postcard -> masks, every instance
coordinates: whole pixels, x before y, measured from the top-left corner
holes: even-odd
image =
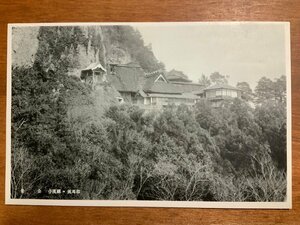
[[[6,204],[23,205],[150,207],[222,208],[255,208],[286,209],[291,208],[291,167],[291,83],[290,26],[288,22],[168,22],[140,23],[58,23],[8,24],[6,162]]]

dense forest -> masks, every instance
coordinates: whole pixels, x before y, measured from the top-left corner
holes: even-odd
[[[98,101],[90,87],[81,82],[79,78],[67,75],[67,69],[73,62],[70,57],[62,57],[70,49],[76,50],[76,43],[82,44],[86,41],[81,35],[80,29],[50,27],[39,29],[39,48],[32,67],[13,67],[12,72],[12,173],[11,194],[12,198],[63,199],[118,199],[200,201],[283,201],[286,196],[286,104],[285,76],[273,80],[262,77],[253,92],[245,82],[238,83],[239,87],[245,89],[242,98],[225,101],[221,107],[217,108],[211,106],[210,102],[204,99],[200,101],[193,107],[170,105],[159,112],[145,111],[134,105],[112,103],[101,110]],[[139,33],[131,27],[107,27],[105,32],[110,35],[110,41],[122,44],[146,71],[164,67],[153,54],[150,48],[145,46]],[[50,188],[63,189],[79,189],[81,194],[71,195],[66,193],[58,195],[48,194]],[[209,83],[225,77],[214,75],[206,79]],[[93,44],[102,45],[96,37]]]

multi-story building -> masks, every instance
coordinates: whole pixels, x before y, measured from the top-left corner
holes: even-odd
[[[200,84],[194,83],[187,79],[180,79],[171,77],[168,79],[162,71],[155,71],[151,73],[145,73],[143,69],[137,63],[130,63],[128,64],[112,64],[108,65],[106,70],[101,66],[89,66],[88,69],[83,70],[81,75],[82,79],[98,83],[108,83],[116,89],[121,95],[117,97],[120,102],[128,102],[139,105],[145,108],[160,108],[169,104],[181,105],[179,104],[193,105],[202,98],[206,98],[213,102],[213,106],[219,106],[219,102],[227,98],[240,97],[241,91],[236,88],[226,84],[216,85],[206,88]],[[92,79],[88,77],[92,75]],[[94,69],[98,71],[93,71]]]

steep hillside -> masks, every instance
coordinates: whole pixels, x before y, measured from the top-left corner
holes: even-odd
[[[19,27],[13,28],[12,49],[12,67],[27,68],[33,67],[35,71],[41,71],[44,76],[44,80],[52,79],[56,79],[58,84],[65,86],[66,84],[62,80],[64,76],[75,77],[80,77],[81,70],[87,67],[94,62],[99,62],[106,68],[108,63],[119,64],[123,64],[131,62],[138,62],[145,71],[152,71],[165,67],[155,57],[151,49],[145,46],[142,38],[139,32],[130,26],[45,26],[41,27]],[[83,98],[80,93],[75,91],[78,87],[71,87],[71,92],[74,96],[68,99],[70,115],[82,116],[100,114],[111,104],[116,103],[116,98],[120,95],[112,86],[99,86],[91,94],[83,96],[92,100],[93,104],[86,107],[85,101],[78,101]],[[52,89],[59,93],[59,87]],[[77,82],[81,83],[79,79],[75,79],[75,86]]]

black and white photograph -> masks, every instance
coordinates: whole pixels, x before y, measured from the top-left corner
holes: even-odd
[[[8,24],[6,163],[6,204],[27,205],[102,206],[149,207],[223,208],[291,208],[291,88],[290,27],[288,22],[168,22],[140,23],[70,23]]]

